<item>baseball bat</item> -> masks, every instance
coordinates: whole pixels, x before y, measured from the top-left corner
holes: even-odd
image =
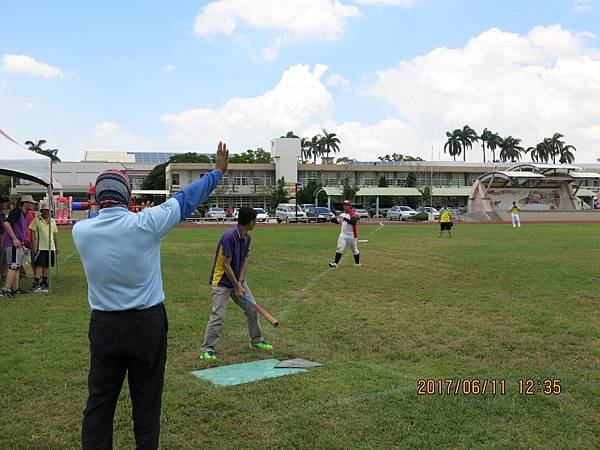
[[[256,302],[254,298],[248,295],[244,295],[244,300],[246,301],[261,315],[274,327],[277,327],[279,324],[279,322],[265,310],[259,305]]]

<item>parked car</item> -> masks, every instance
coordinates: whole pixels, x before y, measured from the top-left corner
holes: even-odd
[[[269,217],[265,210],[262,208],[253,208],[257,213],[257,222],[261,222],[264,223],[268,222]]]
[[[369,218],[370,216],[366,209],[360,208],[356,209],[354,209],[357,214],[359,218]]]
[[[214,207],[208,210],[205,216],[205,218],[211,220],[224,221],[226,218],[226,214],[224,208]]]
[[[387,217],[388,212],[390,208],[382,207],[380,205],[379,210],[379,217]],[[376,204],[372,204],[371,208],[369,212],[369,213],[371,217],[375,217],[377,214]]]
[[[432,213],[434,216],[434,220],[438,220],[440,215],[439,211],[435,208],[431,207],[420,207],[415,210],[418,213],[423,213],[427,214]]]
[[[237,221],[239,216],[239,208],[235,208],[233,211],[233,212],[232,216],[233,220]]]
[[[313,208],[316,206],[313,204],[301,204],[300,206],[302,210],[306,212],[309,208]]]
[[[409,206],[395,206],[390,208],[387,216],[389,220],[399,220],[403,221],[409,219],[418,213]]]
[[[276,219],[278,223],[285,222],[293,222],[300,221],[304,222],[307,221],[306,213],[302,210],[300,206],[295,204],[286,204],[282,203],[282,204],[277,205],[276,212]]]
[[[328,208],[324,207],[317,207],[314,206],[307,208],[306,213],[308,222],[314,221],[317,222],[334,222],[335,216]]]

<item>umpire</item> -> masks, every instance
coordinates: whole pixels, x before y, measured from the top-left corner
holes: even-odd
[[[212,193],[228,167],[228,152],[225,144],[219,142],[214,170],[188,186],[160,206],[148,208],[137,214],[128,211],[131,192],[128,177],[117,170],[108,170],[99,175],[96,181],[96,197],[100,210],[98,217],[78,222],[74,227],[72,234],[83,264],[88,284],[88,300],[92,311],[89,327],[90,353],[90,366],[88,378],[88,397],[82,424],[82,444],[84,449],[111,449],[115,408],[126,373],[129,383],[136,444],[138,449],[157,449],[159,441],[161,404],[166,356],[168,322],[163,302],[164,296],[160,266],[160,242],[167,232],[184,220]]]

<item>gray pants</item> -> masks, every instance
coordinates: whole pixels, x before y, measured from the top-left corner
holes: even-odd
[[[244,310],[247,321],[249,335],[252,343],[258,343],[263,341],[262,331],[258,319],[258,314],[252,306],[242,299],[235,295],[234,289],[223,287],[212,287],[212,308],[211,315],[206,328],[204,339],[200,352],[214,351],[216,344],[221,336],[228,304],[230,298],[239,306]],[[243,286],[247,294],[252,295],[246,283]]]

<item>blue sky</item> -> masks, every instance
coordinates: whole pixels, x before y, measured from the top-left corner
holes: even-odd
[[[257,146],[268,148],[269,139],[290,129],[307,136],[324,126],[342,136],[342,152],[361,159],[373,159],[381,153],[396,152],[427,156],[432,144],[439,155],[445,131],[467,123],[522,137],[526,146],[555,131],[562,131],[568,140],[579,145],[581,158],[591,160],[600,155],[600,130],[587,102],[600,101],[598,89],[599,48],[600,2],[596,0],[513,1],[365,0],[262,0],[82,2],[4,0],[0,28],[0,128],[20,141],[43,137],[67,159],[80,159],[85,149],[207,151],[221,138],[231,142],[234,152]],[[480,83],[489,96],[465,96],[464,87]],[[320,26],[315,27],[310,14],[294,23],[294,11],[305,12],[309,3]],[[485,68],[482,58],[506,53],[511,55]],[[444,47],[459,52],[439,55],[435,50]],[[511,92],[522,101],[506,102]],[[536,70],[539,85],[528,76]],[[239,104],[226,104],[236,97]],[[499,34],[489,33],[495,27]]]

